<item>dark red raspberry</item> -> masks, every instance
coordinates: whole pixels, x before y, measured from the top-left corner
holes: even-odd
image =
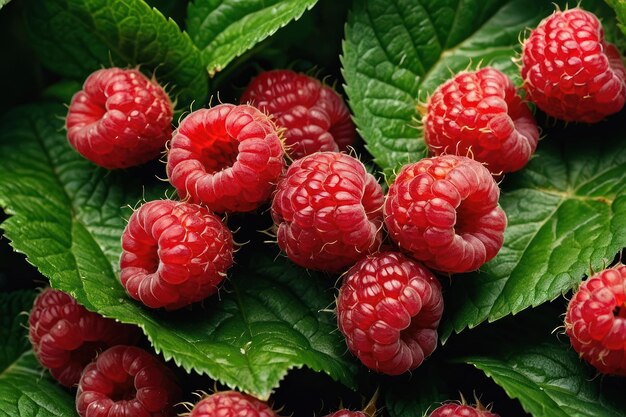
[[[275,126],[268,116],[251,106],[241,105],[222,104],[209,109],[201,109],[192,113],[183,120],[174,134],[168,155],[167,171],[170,182],[177,190],[180,197],[194,203],[202,203],[214,212],[242,212],[254,210],[269,198],[279,177],[282,173],[285,164],[283,147]]]
[[[450,153],[460,155],[472,155],[475,160],[485,163],[491,172],[495,173],[516,171],[526,165],[536,148],[539,136],[538,127],[530,110],[517,94],[514,84],[507,76],[497,69],[487,67],[474,72],[462,72],[438,87],[429,99],[423,121],[425,140],[431,153],[435,155]]]
[[[490,172],[480,163],[464,156],[443,155],[425,159],[404,166],[389,189],[384,206],[385,223],[392,239],[405,251],[431,268],[444,272],[455,273],[475,270],[495,256],[503,244],[503,236],[507,221],[504,211],[498,205],[500,190]]]
[[[66,120],[67,136],[70,143],[81,155],[98,165],[108,169],[125,168],[141,164],[156,158],[163,149],[166,141],[171,139],[173,111],[170,99],[163,89],[155,80],[151,80],[135,69],[108,68],[96,71],[87,78],[81,91],[75,94],[70,104]]]
[[[604,270],[594,275],[583,282],[569,303],[565,319],[565,328],[574,349],[581,357],[592,365],[600,372],[605,374],[626,375],[626,266],[619,265]]]
[[[85,367],[79,382],[76,398],[76,410],[81,417],[163,417],[176,415],[173,407],[179,400],[181,392],[174,375],[157,357],[140,348],[122,345],[118,345],[108,349],[98,356],[96,360]]]
[[[312,269],[336,272],[352,264],[370,252],[377,250],[381,242],[383,192],[381,187],[358,159],[343,153],[335,152],[318,152],[295,161],[289,168],[284,178],[279,182],[272,204],[272,215],[275,224],[278,243],[280,247],[294,263]]]
[[[441,406],[433,411],[428,417],[500,417],[479,405],[476,408],[465,404],[450,403]]]
[[[225,391],[212,394],[205,397],[196,404],[189,415],[189,417],[277,417],[279,416],[265,403],[249,395],[234,391]]]
[[[576,121],[594,123],[620,110],[626,101],[626,71],[617,48],[604,40],[604,31],[601,23],[595,15],[579,8],[574,8],[563,11],[557,11],[542,21],[523,44],[521,73],[529,99],[548,115],[567,121]]]
[[[35,355],[41,364],[48,369],[53,377],[66,387],[71,387],[78,382],[84,367],[101,351],[111,346],[122,343],[132,343],[140,336],[137,328],[119,323],[87,310],[68,294],[47,287],[35,299],[29,318],[29,336]]]
[[[285,139],[288,152],[294,160],[318,151],[344,151],[353,144],[356,136],[356,130],[345,102],[338,93],[314,78],[288,70],[274,70],[261,73],[250,84],[241,97],[241,102],[249,102],[274,116],[279,125],[286,128]]]
[[[226,272],[233,262],[233,241],[231,233],[218,217],[202,206],[169,200],[159,200],[146,203],[132,214],[122,236],[122,253],[120,263],[121,270],[120,279],[130,296],[153,308],[164,307],[169,310],[177,309],[203,299],[215,293]]]
[[[344,409],[345,410],[340,410],[327,415],[324,417],[371,417],[369,416],[363,412],[359,411],[352,411]]]
[[[412,260],[402,254],[394,252],[385,252],[366,257],[351,268],[346,274],[337,299],[337,311],[338,327],[345,337],[349,350],[358,357],[365,366],[378,372],[393,375],[398,375],[418,367],[437,347],[437,330],[443,311],[443,301],[440,284],[432,273],[419,263]]]

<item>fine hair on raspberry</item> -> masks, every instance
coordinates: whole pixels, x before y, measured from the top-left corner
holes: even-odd
[[[82,156],[96,164],[108,169],[125,168],[142,164],[158,157],[172,133],[173,106],[169,97],[162,87],[153,79],[148,78],[136,69],[106,68],[94,72],[85,81],[82,89],[74,95],[69,106],[66,123],[68,141]]]
[[[139,332],[137,328],[119,323],[93,312],[88,311],[67,293],[47,287],[36,298],[29,315],[29,338],[35,355],[38,360],[59,383],[67,387],[71,387],[78,383],[83,368],[100,352],[111,346],[123,343],[132,343],[139,338]]]
[[[599,373],[626,376],[626,265],[619,265],[605,269],[593,275],[582,283],[571,299],[568,305],[565,320],[565,330],[575,351],[586,361],[596,368]]]
[[[565,121],[595,123],[621,110],[626,100],[626,70],[619,52],[615,45],[604,41],[604,31],[600,20],[592,13],[577,7],[563,11],[557,10],[550,16],[544,19],[530,34],[523,44],[521,74],[528,99],[548,115]]]
[[[536,148],[539,137],[539,131],[535,120],[527,105],[523,102],[510,78],[500,71],[490,66],[474,71],[463,71],[437,88],[429,98],[422,122],[425,141],[431,153],[435,155],[450,153],[461,155],[471,154],[474,159],[485,164],[492,173],[504,173],[516,171],[525,166]]]
[[[398,252],[384,252],[368,256],[357,263],[346,273],[337,298],[337,320],[339,329],[345,337],[348,348],[367,367],[378,372],[393,375],[398,375],[418,367],[437,347],[437,330],[443,311],[443,300],[440,284],[432,272],[419,263]]]
[[[242,95],[241,103],[249,102],[273,116],[279,126],[285,128],[285,143],[289,154],[294,160],[319,151],[347,151],[348,147],[353,144],[356,138],[356,130],[348,108],[343,99],[335,90],[310,76],[285,69],[268,71],[263,72],[253,79]]]
[[[429,267],[442,272],[458,273],[476,270],[498,253],[504,242],[504,232],[507,224],[506,215],[499,205],[500,190],[490,172],[480,163],[465,156],[440,155],[403,166],[387,193],[384,209],[384,219],[390,236],[402,250]]]
[[[177,309],[203,299],[215,293],[233,262],[233,241],[232,234],[219,217],[209,211],[206,207],[194,204],[169,200],[157,200],[145,203],[132,214],[122,235],[122,254],[120,260],[120,281],[130,296],[151,308]]]
[[[366,171],[364,165],[357,159],[344,153],[336,152],[318,152],[295,161],[289,168],[279,183],[272,202],[271,211],[275,226],[278,245],[294,263],[307,268],[331,272],[338,272],[351,265],[367,254],[377,250],[381,242],[383,192],[381,187],[373,176]]]
[[[249,395],[236,391],[219,391],[202,398],[199,402],[195,404],[187,417],[195,417],[242,416],[251,417],[279,417],[268,404]]]
[[[76,410],[81,417],[125,417],[129,416],[154,417],[173,417],[177,415],[174,408],[181,396],[181,391],[174,373],[157,357],[141,348],[123,345],[118,345],[108,349],[99,355],[95,360],[85,367],[80,379],[76,396]]]
[[[167,158],[167,172],[169,180],[183,200],[204,205],[214,212],[241,212],[252,211],[268,200],[285,166],[283,146],[277,128],[269,117],[254,107],[247,105],[220,104],[209,109],[200,109],[189,114],[180,124],[173,136]]]

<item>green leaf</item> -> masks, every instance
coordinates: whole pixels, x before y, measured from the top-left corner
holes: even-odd
[[[188,31],[195,44],[202,50],[202,60],[211,76],[220,71],[230,62],[291,21],[297,19],[308,9],[312,8],[318,0],[253,0],[242,2],[235,0],[197,0],[189,4],[187,24]]]
[[[0,296],[0,372],[4,371],[13,362],[24,352],[30,348],[30,344],[28,338],[28,316],[26,313],[31,309],[35,295],[34,291],[23,290],[5,293],[1,291]]]
[[[423,158],[427,152],[419,122],[422,118],[417,109],[437,86],[461,70],[490,65],[502,70],[519,84],[519,70],[513,59],[519,54],[524,31],[534,26],[553,11],[555,6],[551,2],[519,0],[421,0],[415,1],[357,0],[349,17],[343,49],[343,73],[347,84],[346,89],[357,126],[377,164],[390,176],[402,165]],[[591,1],[584,4],[594,8],[597,2]]]
[[[0,373],[0,417],[66,417],[77,416],[75,409],[75,398],[59,385],[52,380],[39,365],[32,351],[28,351]]]
[[[617,20],[619,21],[619,27],[624,34],[626,34],[626,25],[625,27],[626,19],[626,1],[622,0],[605,0],[608,5],[613,8],[617,16]]]
[[[225,292],[205,302],[203,308],[170,313],[145,309],[126,295],[117,278],[120,239],[128,212],[121,208],[126,205],[136,205],[143,192],[158,196],[160,187],[141,187],[145,182],[135,173],[111,172],[95,167],[71,150],[60,127],[63,123],[58,117],[65,109],[57,105],[40,105],[15,110],[0,122],[0,151],[10,156],[0,167],[0,203],[11,217],[2,224],[15,249],[21,252],[50,279],[52,286],[70,293],[89,309],[120,321],[140,325],[158,352],[187,370],[205,373],[229,386],[266,398],[291,368],[307,366],[316,371],[322,371],[349,386],[354,386],[355,366],[345,358],[346,348],[341,336],[336,330],[334,315],[321,311],[333,304],[333,293],[326,290],[330,285],[318,276],[297,268],[282,258],[274,261],[272,256],[255,255],[248,263],[242,255],[231,275]]]
[[[194,101],[200,105],[204,105],[208,92],[207,74],[201,61],[200,51],[195,47],[187,34],[181,31],[173,20],[167,20],[158,10],[151,8],[142,0],[120,0],[116,1],[98,0],[31,0],[26,3],[25,17],[33,40],[32,45],[45,65],[59,74],[82,81],[92,72],[103,67],[118,66],[139,66],[148,75],[154,73],[159,81],[165,85],[179,107],[185,108]]]
[[[558,342],[554,336],[550,340],[539,342],[534,341],[530,343],[515,339],[515,343],[503,341],[498,345],[498,353],[484,356],[473,356],[464,360],[483,371],[505,390],[510,397],[518,399],[526,411],[536,417],[620,417],[626,415],[626,402],[623,395],[624,384],[617,385],[617,381],[606,378],[597,377],[594,370],[582,362],[568,344]]]
[[[441,331],[444,340],[454,331],[458,332],[467,327],[473,327],[486,320],[492,321],[553,299],[575,287],[590,269],[602,270],[626,244],[626,140],[626,130],[620,120],[614,119],[613,123],[592,127],[576,126],[564,132],[565,138],[548,137],[540,143],[538,152],[525,169],[505,181],[506,191],[501,196],[500,202],[508,217],[504,246],[496,257],[476,273],[455,276],[446,298],[447,309]]]

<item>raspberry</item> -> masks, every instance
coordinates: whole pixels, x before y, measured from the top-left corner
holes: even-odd
[[[29,316],[29,338],[36,356],[40,363],[49,370],[52,376],[61,384],[69,388],[78,382],[83,368],[102,350],[119,343],[132,343],[138,338],[139,333],[135,327],[119,323],[87,310],[72,297],[64,292],[53,289],[47,288],[38,295]]]
[[[241,97],[241,102],[250,102],[262,110],[271,113],[276,119],[278,124],[286,128],[285,139],[290,156],[295,159],[320,151],[344,151],[353,144],[356,136],[356,130],[347,107],[340,95],[314,78],[288,70],[275,70],[262,73],[252,81]]]
[[[366,414],[360,411],[353,411],[347,410],[343,409],[345,410],[340,410],[327,415],[324,417],[371,417]]]
[[[73,95],[66,120],[67,136],[70,144],[83,156],[94,163],[107,169],[126,168],[147,162],[157,157],[171,136],[173,112],[171,100],[161,86],[138,71],[133,69],[108,68],[96,71],[87,78],[82,90]]]
[[[270,197],[276,183],[284,168],[284,151],[275,126],[268,117],[252,106],[223,104],[209,109],[201,109],[192,113],[183,120],[174,134],[170,147],[167,164],[168,177],[182,199],[186,199],[194,203],[202,203],[214,212],[242,212],[254,210]]]
[[[432,412],[429,417],[500,417],[496,414],[495,414],[484,408],[479,404],[476,408],[465,404],[450,403],[441,406]]]
[[[76,396],[76,410],[81,417],[124,417],[128,416],[145,417],[163,417],[175,415],[173,407],[178,401],[181,395],[181,391],[177,384],[174,374],[158,358],[144,350],[136,347],[122,345],[118,345],[108,349],[99,355],[95,361],[86,366],[80,379]]]
[[[504,74],[496,69],[487,67],[474,72],[462,72],[439,87],[429,99],[423,120],[425,140],[431,153],[435,155],[450,153],[465,155],[471,152],[475,160],[485,163],[492,173],[511,172],[521,169],[528,161],[536,148],[539,136],[537,125],[529,109],[517,94],[512,81]]]
[[[426,357],[432,353],[437,345],[437,328],[443,312],[443,301],[440,284],[432,273],[419,263],[412,260],[402,254],[394,252],[385,252],[366,257],[351,268],[346,274],[337,299],[337,311],[338,327],[345,337],[349,350],[358,357],[365,366],[378,372],[393,375],[398,375],[418,367]]]
[[[295,161],[289,168],[285,176],[278,184],[271,208],[280,247],[294,263],[312,269],[336,272],[352,264],[369,252],[375,251],[381,242],[383,192],[381,187],[358,159],[343,153],[335,152],[318,152]]]
[[[443,155],[421,160],[403,167],[388,192],[384,208],[386,226],[392,239],[404,250],[427,266],[443,272],[455,273],[475,270],[496,255],[503,243],[503,236],[507,221],[504,211],[498,206],[499,188],[489,171],[480,163],[464,156]]]
[[[196,404],[189,415],[189,417],[236,417],[240,416],[253,417],[278,417],[276,413],[265,403],[246,394],[240,393],[236,391],[225,391],[212,394],[205,397]]]
[[[626,266],[619,265],[604,270],[594,275],[583,282],[569,303],[565,319],[565,328],[574,349],[581,357],[592,365],[600,372],[605,374],[626,375]]]
[[[168,310],[177,309],[205,298],[215,293],[218,285],[224,278],[227,270],[233,263],[233,242],[231,233],[218,217],[210,212],[204,207],[189,203],[165,200],[147,202],[132,214],[122,236],[121,274],[120,279],[130,296],[153,308],[164,307]]]
[[[579,8],[563,11],[557,11],[542,21],[523,44],[521,73],[529,99],[548,115],[567,121],[577,121],[593,123],[619,111],[624,105],[626,98],[626,72],[617,48],[604,40],[604,32],[601,23],[595,15]]]

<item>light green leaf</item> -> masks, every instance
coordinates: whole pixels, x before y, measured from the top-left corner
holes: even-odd
[[[82,81],[92,72],[103,67],[120,66],[137,66],[148,75],[154,74],[177,102],[179,108],[186,108],[194,101],[199,105],[204,105],[208,92],[208,77],[201,60],[200,53],[186,33],[182,32],[173,20],[167,20],[158,10],[151,8],[142,0],[43,0],[29,0],[26,4],[25,16],[32,39],[32,45],[45,65],[59,74]]]
[[[24,352],[30,348],[30,344],[28,338],[28,317],[27,313],[31,309],[35,295],[35,291],[23,290],[5,293],[0,291],[0,372],[4,371],[7,367],[11,364]]]
[[[526,411],[536,417],[621,417],[626,415],[626,402],[623,395],[623,385],[619,388],[609,379],[597,378],[593,369],[582,362],[568,344],[557,342],[554,338],[548,341],[528,343],[517,341],[516,344],[504,342],[499,346],[498,353],[485,356],[474,356],[464,359],[483,371],[505,390],[510,397],[518,399]]]
[[[211,76],[220,71],[230,62],[291,21],[296,20],[308,9],[312,8],[318,0],[254,0],[243,2],[236,0],[196,0],[189,4],[187,26],[190,35],[194,42],[202,52],[203,62]]]
[[[508,220],[504,245],[499,254],[476,273],[455,276],[446,298],[447,311],[442,327],[442,336],[445,340],[453,330],[458,332],[467,327],[473,327],[486,320],[492,321],[553,299],[575,287],[590,269],[601,270],[626,244],[626,140],[626,131],[618,119],[611,124],[591,127],[575,126],[576,132],[565,131],[565,138],[549,137],[542,141],[536,155],[523,171],[506,180],[504,184],[508,190],[501,195],[500,203],[507,214]]]
[[[89,309],[122,322],[136,324],[142,328],[156,350],[187,370],[205,373],[231,387],[236,387],[266,399],[290,369],[305,366],[324,372],[347,385],[354,386],[355,366],[345,357],[346,349],[341,336],[336,330],[335,315],[322,311],[333,303],[333,294],[326,289],[331,286],[320,277],[292,265],[283,258],[274,261],[273,257],[238,253],[237,267],[233,270],[223,293],[205,302],[203,308],[169,313],[145,309],[126,295],[117,278],[120,239],[128,212],[121,207],[136,204],[144,193],[159,195],[159,187],[150,186],[149,181],[138,177],[138,173],[111,172],[95,167],[71,150],[61,129],[62,122],[57,116],[65,110],[59,105],[43,105],[18,109],[0,121],[0,151],[11,156],[0,167],[0,203],[11,217],[2,224],[16,251],[20,251],[50,279],[52,286],[71,294]]]
[[[69,417],[78,416],[75,410],[75,400],[73,396],[50,378],[39,365],[32,351],[28,351],[21,356],[0,373],[0,417]]]
[[[519,83],[519,69],[513,58],[519,55],[525,30],[534,26],[555,9],[554,3],[543,1],[511,0],[423,0],[414,1],[356,0],[349,17],[343,49],[343,73],[347,84],[346,89],[357,126],[376,162],[390,178],[401,165],[423,158],[427,153],[420,124],[421,116],[417,109],[439,85],[461,70],[489,65],[500,69]],[[596,0],[584,3],[595,10]]]

